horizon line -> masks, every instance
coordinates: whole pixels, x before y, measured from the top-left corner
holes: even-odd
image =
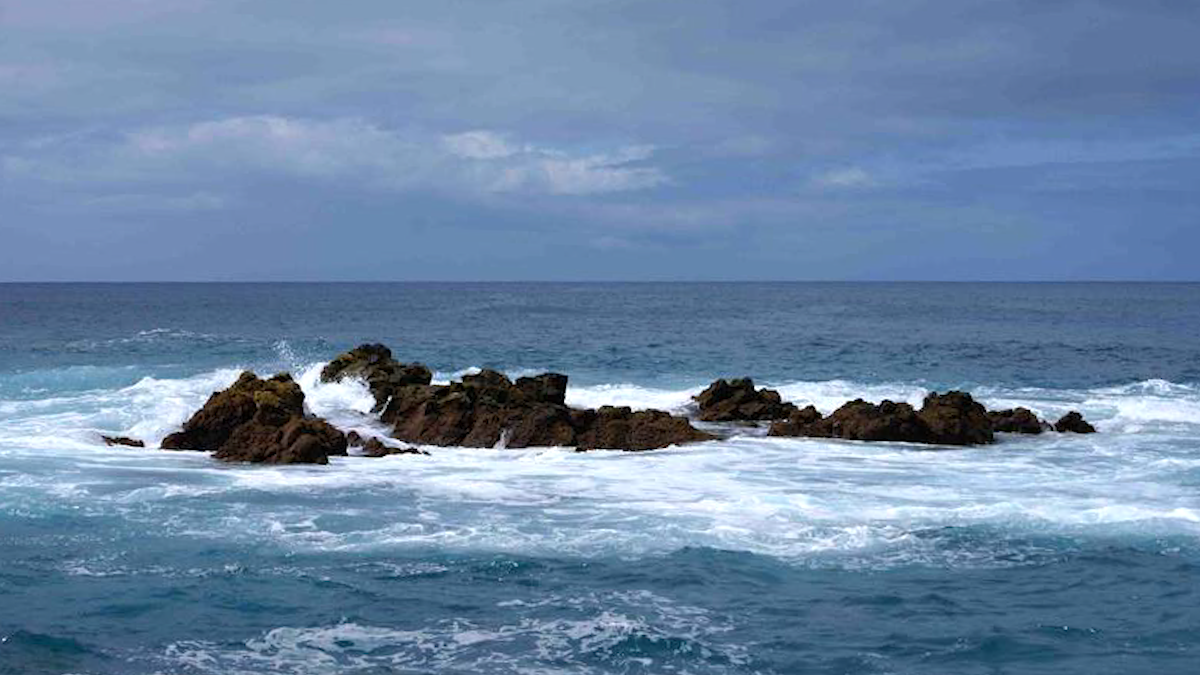
[[[324,284],[576,284],[905,284],[1161,284],[1199,284],[1200,279],[1024,279],[1006,280],[984,279],[651,279],[647,280],[629,279],[602,280],[598,279],[563,280],[496,280],[492,279],[446,280],[427,279],[421,280],[291,280],[285,279],[267,280],[224,279],[189,280],[0,280],[0,285],[31,285],[106,284],[110,285],[159,284],[246,284],[290,284],[301,285]]]

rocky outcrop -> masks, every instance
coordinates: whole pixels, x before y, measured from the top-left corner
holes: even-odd
[[[565,376],[544,377],[541,387],[529,380],[518,387],[502,374],[489,369],[448,385],[408,385],[397,390],[382,414],[382,420],[394,426],[393,437],[403,441],[436,445],[458,445],[472,447],[524,447],[534,445],[573,445],[574,434],[568,409],[560,403],[560,392],[549,384]]]
[[[795,423],[796,435],[803,436],[869,441],[929,442],[929,430],[910,405],[886,400],[877,405],[858,398],[843,405],[827,417],[818,419],[806,425]],[[779,423],[771,426],[770,435],[782,435],[787,428]]]
[[[999,432],[1025,434],[1041,434],[1051,426],[1040,419],[1029,409],[1022,407],[988,412],[994,432]]]
[[[990,420],[983,406],[974,401],[970,395],[962,392],[949,392],[945,394],[932,393],[925,398],[922,408],[918,411],[908,404],[886,400],[876,405],[860,399],[846,403],[826,418],[810,406],[792,413],[787,419],[771,424],[769,436],[798,436],[870,441],[888,441],[954,445],[971,445],[991,443],[994,439]]]
[[[253,422],[240,426],[214,454],[215,458],[223,461],[277,464],[327,464],[329,456],[346,455],[345,437],[341,432],[321,419],[293,417],[281,426],[276,427],[269,424],[260,424]]]
[[[522,392],[528,399],[558,405],[565,405],[565,397],[568,380],[566,375],[554,373],[546,373],[536,376],[518,378],[515,384],[516,388]]]
[[[389,348],[381,344],[365,344],[338,356],[322,369],[321,380],[327,382],[340,381],[347,378],[357,378],[365,381],[375,400],[375,411],[382,410],[398,388],[414,385],[427,385],[431,382],[432,374],[425,365],[417,363],[401,363],[395,360]]]
[[[948,445],[980,445],[994,442],[994,437],[992,424],[985,408],[973,399],[970,394],[959,391],[951,391],[944,394],[931,393],[926,396],[918,415],[929,431],[929,440],[920,442]]]
[[[123,446],[143,448],[145,445],[144,441],[122,436],[108,436],[102,435],[101,438],[107,446]]]
[[[730,380],[719,379],[694,398],[699,408],[698,419],[702,421],[719,422],[785,419],[796,410],[796,406],[790,403],[785,403],[778,392],[770,389],[756,389],[750,377]]]
[[[1078,411],[1070,411],[1059,419],[1054,425],[1055,430],[1059,432],[1066,432],[1086,434],[1096,432],[1095,427],[1086,421]]]
[[[484,370],[447,385],[433,385],[430,370],[423,365],[399,363],[385,345],[364,344],[335,358],[321,371],[324,382],[360,377],[370,388],[382,421],[391,426],[394,440],[430,445],[505,448],[560,446],[590,449],[645,450],[714,439],[714,435],[694,428],[689,420],[663,411],[607,406],[591,411],[566,406],[567,377],[555,372],[512,380],[495,370]],[[967,446],[993,443],[995,432],[1038,434],[1051,427],[1025,407],[989,412],[965,392],[929,393],[918,410],[906,403],[885,400],[877,405],[857,398],[825,417],[812,405],[803,408],[784,402],[777,391],[756,388],[749,378],[715,381],[695,398],[699,420],[713,422],[772,420],[768,435]],[[393,445],[389,440],[352,433],[349,438],[323,420],[305,414],[303,392],[287,373],[264,380],[247,371],[228,389],[215,393],[184,425],[182,430],[163,439],[162,448],[208,450],[221,460],[269,463],[327,463],[330,455],[345,455],[348,443],[363,448],[363,456],[378,457],[393,454],[429,454],[417,448]],[[1060,432],[1092,433],[1097,430],[1073,410],[1053,425]],[[144,446],[135,439],[103,436],[108,445]]]
[[[579,450],[600,449],[619,449],[633,451],[650,450],[685,443],[712,440],[714,436],[696,429],[684,418],[674,416],[660,410],[644,410],[634,411],[628,407],[604,406],[595,411],[587,410],[573,411],[572,417],[577,433],[576,445]]]
[[[768,435],[775,436],[804,436],[817,435],[809,432],[810,428],[816,423],[822,420],[822,415],[814,406],[809,405],[804,408],[795,410],[784,420],[780,420],[772,423]],[[815,428],[810,429],[815,432]]]
[[[714,438],[697,430],[685,419],[659,411],[632,411],[627,408],[603,408],[598,411],[571,409],[565,405],[566,376],[552,373],[518,379],[515,384],[498,371],[485,370],[448,385],[406,385],[395,390],[380,418],[394,426],[393,437],[403,441],[434,445],[517,448],[535,446],[568,446],[633,450],[642,450]]]
[[[168,436],[162,441],[161,448],[212,451],[218,460],[279,464],[302,463],[326,464],[330,455],[346,455],[346,438],[340,431],[318,418],[306,416],[304,409],[304,393],[286,372],[265,380],[245,371],[232,386],[212,395],[201,409],[186,422],[181,431]]]

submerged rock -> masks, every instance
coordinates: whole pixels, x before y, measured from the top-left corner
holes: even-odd
[[[340,381],[347,378],[359,378],[366,382],[375,400],[375,411],[382,410],[397,389],[411,385],[428,385],[432,378],[432,373],[425,365],[418,363],[401,363],[395,360],[389,348],[381,344],[363,344],[348,352],[339,355],[323,368],[320,379],[325,382]]]
[[[1095,427],[1086,421],[1078,411],[1070,411],[1059,419],[1054,425],[1055,430],[1059,432],[1068,432],[1085,434],[1097,432]]]
[[[367,441],[363,448],[364,450],[363,456],[372,458],[376,458],[393,455],[417,455],[428,456],[429,453],[414,447],[406,446],[399,447],[388,445],[377,438],[372,438]]]
[[[213,394],[204,405],[184,425],[182,430],[163,438],[162,449],[184,449],[212,451],[219,460],[280,464],[295,463],[327,464],[329,455],[346,455],[346,439],[342,432],[320,419],[306,416],[304,409],[304,393],[290,375],[283,373],[265,380],[250,372],[243,372],[236,382],[227,389]]]
[[[750,377],[730,380],[719,379],[694,398],[699,408],[698,420],[718,422],[761,420],[776,420],[786,418],[797,409],[795,405],[783,402],[779,393],[769,389],[756,389]]]
[[[145,441],[122,436],[108,436],[102,435],[101,438],[107,446],[119,446],[138,447],[140,448],[145,447]]]
[[[361,456],[375,458],[398,454],[411,454],[428,456],[429,453],[414,447],[401,447],[391,446],[375,435],[366,439],[356,432],[352,431],[347,436],[347,442],[349,446],[362,448],[364,452]]]
[[[826,418],[810,406],[792,413],[788,419],[774,423],[768,433],[772,436],[798,436],[870,441],[887,441],[953,445],[971,445],[992,443],[994,439],[991,422],[984,408],[964,392],[951,391],[945,394],[932,393],[926,397],[922,408],[918,411],[908,404],[885,400],[878,404],[859,399],[846,403]]]
[[[393,437],[403,441],[435,445],[520,448],[534,446],[569,446],[631,450],[642,450],[714,438],[697,430],[685,419],[659,411],[620,412],[616,407],[602,412],[571,409],[565,405],[566,375],[551,373],[510,381],[506,376],[493,370],[485,370],[448,385],[408,385],[396,389],[380,418],[394,427]]]
[[[1029,409],[1022,407],[1016,408],[988,412],[994,431],[999,432],[1026,434],[1040,434],[1051,426],[1040,419]]]

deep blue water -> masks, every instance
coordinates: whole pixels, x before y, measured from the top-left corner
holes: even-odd
[[[0,286],[0,673],[1081,673],[1200,673],[1200,284],[13,284]],[[962,450],[761,437],[750,431],[727,440],[652,453],[431,448],[431,457],[341,458],[324,468],[219,465],[202,454],[104,447],[99,433],[126,433],[155,443],[242,368],[296,373],[314,410],[344,427],[372,427],[362,386],[317,384],[319,364],[362,341],[385,341],[401,359],[425,361],[445,380],[474,367],[569,373],[574,405],[617,403],[685,410],[689,396],[717,376],[748,375],[827,411],[849,398],[918,400],[929,388],[965,387],[990,406],[1026,405],[1048,418],[1076,408],[1097,424],[1100,434],[1002,438],[995,447]]]

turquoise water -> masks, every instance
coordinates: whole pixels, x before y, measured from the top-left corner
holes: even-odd
[[[1200,286],[1119,284],[430,284],[140,285],[0,285],[0,673],[1194,673],[1200,658]],[[337,458],[327,467],[220,466],[201,454],[104,447],[99,433],[131,434],[155,443],[242,368],[296,373],[314,410],[346,428],[377,429],[361,384],[319,385],[315,373],[333,354],[363,341],[385,341],[402,359],[426,361],[443,381],[482,366],[517,374],[554,369],[572,375],[568,401],[578,405],[614,403],[685,410],[690,396],[717,376],[750,375],[794,400],[829,411],[848,398],[917,400],[930,388],[965,387],[990,406],[1026,405],[1048,418],[1078,408],[1102,431],[1094,436],[1005,437],[993,447],[960,450],[763,437],[749,430],[728,440],[646,454],[431,448],[431,457]]]

